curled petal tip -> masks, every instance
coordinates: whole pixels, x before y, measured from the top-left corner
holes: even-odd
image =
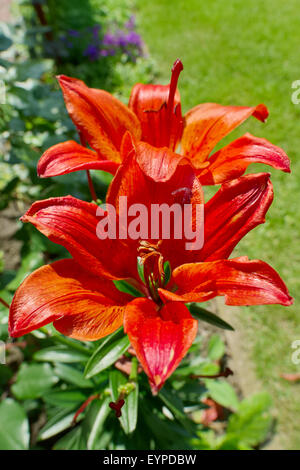
[[[257,106],[255,111],[253,114],[256,118],[263,122],[265,122],[269,115],[269,112],[267,106],[262,103],[258,105]]]
[[[72,79],[72,78],[67,76],[63,74],[59,74],[61,75],[56,75],[56,79],[60,82],[61,81],[71,81]]]

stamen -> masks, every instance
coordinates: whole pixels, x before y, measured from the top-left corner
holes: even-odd
[[[147,241],[141,241],[139,246],[137,250],[140,258],[140,262],[143,267],[143,276],[144,280],[149,292],[150,297],[156,302],[160,302],[160,298],[157,291],[158,288],[163,286],[165,282],[166,276],[164,269],[164,260],[163,256],[160,251],[160,247],[162,243],[161,239],[156,245]]]
[[[122,412],[121,409],[124,405],[125,403],[124,399],[119,399],[115,402],[110,402],[109,405],[110,408],[115,411],[115,414],[117,418],[120,418],[122,416]]]

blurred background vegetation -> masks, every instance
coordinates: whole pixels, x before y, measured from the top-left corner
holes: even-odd
[[[62,73],[82,79],[90,86],[107,89],[126,103],[135,82],[168,82],[173,61],[180,56],[185,68],[179,83],[184,111],[201,102],[212,101],[224,104],[253,105],[263,102],[270,108],[270,117],[266,125],[250,120],[230,136],[230,141],[248,131],[284,148],[292,160],[292,176],[272,171],[275,199],[264,226],[258,227],[240,243],[237,253],[269,262],[282,275],[294,297],[298,295],[300,258],[298,197],[299,191],[299,163],[298,152],[300,107],[291,103],[291,83],[300,78],[297,60],[300,40],[296,0],[231,1],[214,0],[210,2],[175,0],[155,0],[148,2],[125,0],[74,0],[71,8],[68,0],[18,1],[12,2],[11,20],[0,24],[0,79],[5,85],[5,97],[1,96],[0,121],[0,219],[1,265],[0,296],[4,302],[0,307],[0,340],[5,342],[7,363],[0,366],[0,448],[32,449],[138,449],[194,448],[199,449],[300,448],[299,384],[283,380],[281,373],[298,373],[300,368],[291,362],[291,342],[300,337],[297,303],[289,309],[277,306],[236,309],[221,306],[221,315],[237,328],[234,333],[200,322],[200,334],[189,355],[182,363],[158,397],[151,397],[144,374],[126,375],[113,365],[122,352],[125,363],[135,364],[121,331],[104,341],[85,343],[62,337],[49,326],[12,343],[7,334],[7,308],[18,285],[33,270],[46,263],[68,256],[64,248],[50,242],[32,227],[16,221],[34,200],[69,194],[90,201],[85,171],[43,180],[36,176],[36,164],[43,151],[53,144],[71,139],[78,140],[74,126],[68,116],[54,75]],[[116,400],[123,387],[129,392],[121,423],[108,407],[108,401]],[[111,176],[95,170],[92,174],[98,196],[104,198]],[[192,375],[215,375],[225,368],[229,360],[236,375],[228,379],[194,379]],[[74,424],[73,419],[76,412],[84,403],[88,404]],[[265,167],[257,165],[249,170],[266,171]],[[215,189],[208,188],[205,195],[210,196]],[[114,362],[105,360],[108,351]]]

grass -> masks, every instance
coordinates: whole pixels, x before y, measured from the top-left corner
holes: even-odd
[[[300,277],[300,199],[300,106],[291,102],[292,82],[300,79],[299,58],[300,37],[298,0],[269,0],[255,1],[233,0],[229,3],[222,0],[212,0],[205,2],[198,0],[153,0],[149,2],[138,0],[138,15],[140,30],[151,54],[157,63],[160,82],[168,84],[172,62],[178,57],[183,61],[185,69],[180,78],[181,99],[184,111],[201,102],[216,102],[224,104],[253,105],[263,102],[269,107],[270,115],[267,123],[263,124],[251,118],[221,143],[224,144],[248,131],[258,136],[266,138],[286,151],[292,161],[292,172],[291,176],[271,169],[275,198],[264,225],[258,227],[245,237],[234,254],[246,254],[251,258],[261,259],[269,263],[281,274],[295,300],[293,307],[269,306],[239,309],[236,314],[241,316],[249,347],[249,356],[254,362],[257,375],[266,390],[272,394],[277,411],[282,447],[290,449],[300,449],[300,422],[297,418],[300,411],[300,384],[285,383],[279,376],[281,372],[300,372],[300,365],[294,366],[291,360],[291,341],[300,338],[299,305]],[[249,171],[270,171],[264,165],[253,165]]]

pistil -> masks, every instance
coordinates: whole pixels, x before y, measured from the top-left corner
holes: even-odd
[[[174,111],[174,105],[175,95],[177,87],[179,76],[182,70],[183,70],[183,66],[182,62],[178,59],[174,62],[171,72],[171,79],[169,89],[169,94],[167,104],[168,113],[168,117],[169,119]]]

